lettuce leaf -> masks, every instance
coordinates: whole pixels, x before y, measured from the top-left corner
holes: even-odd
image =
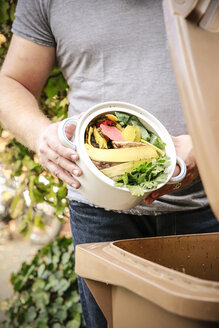
[[[149,142],[150,143],[156,147],[162,150],[164,150],[166,145],[161,139],[161,138],[156,135],[155,134],[151,132],[151,136]]]
[[[122,112],[115,112],[115,116],[116,116],[118,120],[120,125],[122,126],[126,125],[130,117],[130,115]]]
[[[170,157],[164,156],[157,159],[153,159],[152,161],[143,163],[129,173],[127,172],[123,175],[113,180],[117,183],[114,184],[121,187],[124,186],[128,188],[132,195],[139,196],[143,196],[145,189],[150,190],[156,188],[160,184],[165,182],[167,177],[167,173],[165,172],[166,168],[170,165]]]

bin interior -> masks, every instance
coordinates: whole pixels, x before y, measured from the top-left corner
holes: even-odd
[[[128,240],[125,240],[113,242],[114,246],[142,258],[172,269],[182,272],[189,275],[203,279],[215,281],[219,281],[219,234],[215,233],[211,234],[173,236],[148,238]]]

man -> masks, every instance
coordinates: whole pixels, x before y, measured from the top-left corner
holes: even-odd
[[[69,188],[71,223],[74,244],[161,235],[219,231],[219,226],[211,211],[199,177],[191,142],[183,117],[174,77],[165,34],[161,1],[127,0],[96,1],[20,0],[17,7],[13,29],[14,35],[0,76],[0,93],[5,96],[0,98],[0,119],[6,129],[10,130],[19,140],[37,153],[43,166],[68,184]],[[58,123],[52,124],[42,113],[38,107],[37,99],[49,74],[55,63],[56,59],[69,85],[69,116],[77,115],[99,102],[116,100],[128,102],[141,106],[159,118],[172,135],[177,154],[184,159],[187,166],[187,174],[179,189],[175,190],[173,185],[167,185],[151,194],[142,204],[130,210],[118,212],[105,210],[94,206],[80,194],[80,187],[77,177],[83,174],[77,164],[78,156],[76,152],[61,145],[57,136]],[[84,316],[88,328],[106,327],[106,321],[83,280],[79,278],[79,288]]]

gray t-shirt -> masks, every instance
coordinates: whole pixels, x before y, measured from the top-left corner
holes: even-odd
[[[19,0],[17,7],[12,31],[16,34],[37,43],[47,46],[56,47],[56,54],[58,63],[69,85],[69,116],[79,113],[98,103],[106,101],[123,101],[133,103],[146,109],[158,118],[165,126],[171,135],[176,136],[187,133],[186,126],[173,73],[165,32],[161,0],[97,0],[93,1],[87,0],[82,1],[70,0]],[[146,214],[157,214],[172,211],[192,210],[197,209],[208,204],[201,182],[198,178],[189,186],[183,188],[174,193],[162,197],[149,206],[143,203],[135,208],[125,212],[139,215]],[[69,187],[69,199],[90,203],[77,191]]]

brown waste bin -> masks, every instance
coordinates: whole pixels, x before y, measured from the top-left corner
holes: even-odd
[[[158,328],[173,328],[219,327],[219,233],[188,235],[135,239],[111,242],[77,245],[76,250],[76,272],[85,279],[90,289],[108,321],[108,328]]]

